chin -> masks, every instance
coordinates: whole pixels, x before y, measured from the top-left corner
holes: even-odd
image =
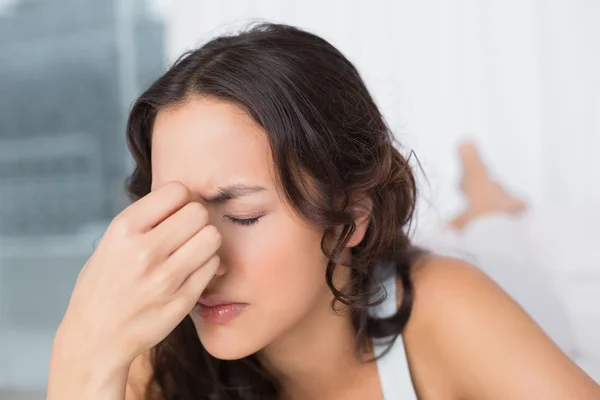
[[[251,355],[261,350],[261,344],[251,338],[251,334],[244,330],[236,329],[231,326],[199,323],[195,326],[202,345],[209,354],[214,357],[221,360],[237,360]]]
[[[208,346],[203,344],[204,347],[209,354],[213,357],[220,360],[230,361],[239,360],[254,354],[254,352],[243,351],[242,349],[232,348],[228,348],[221,346]]]

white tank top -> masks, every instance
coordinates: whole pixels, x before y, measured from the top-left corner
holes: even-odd
[[[382,357],[377,360],[377,364],[378,372],[385,400],[416,400],[418,399],[412,382],[403,340],[401,334],[395,341],[390,350]],[[392,315],[397,311],[396,288],[396,277],[395,274],[383,280],[383,283],[387,292],[387,296],[384,302],[371,311],[372,315],[378,317],[384,317]],[[373,339],[375,355],[377,356],[383,353],[387,347],[386,340]]]

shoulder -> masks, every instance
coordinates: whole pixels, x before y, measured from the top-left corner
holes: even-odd
[[[425,255],[413,265],[411,277],[415,292],[415,302],[417,307],[425,306],[437,301],[442,297],[445,302],[450,297],[460,301],[460,297],[455,297],[456,293],[467,291],[474,295],[480,295],[482,291],[482,286],[487,289],[491,289],[500,290],[479,268],[461,260],[449,257],[444,257],[432,255]]]
[[[448,257],[442,257],[427,255],[415,263],[411,276],[414,289],[414,311],[412,320],[419,326],[433,324],[439,325],[450,320],[455,321],[464,318],[487,316],[492,307],[495,313],[507,308],[514,310],[516,305],[485,273],[478,268],[464,261]]]
[[[453,258],[426,256],[415,265],[413,272],[414,298],[413,313],[404,333],[404,337],[411,366],[419,364],[419,360],[436,366],[437,371],[445,375],[449,384],[458,395],[470,398],[531,398],[535,396],[551,399],[573,398],[588,399],[596,398],[600,393],[599,387],[568,359],[517,304],[497,285],[480,270],[471,264]],[[431,366],[426,373],[434,373]]]
[[[482,331],[478,327],[483,323],[500,320],[508,316],[510,320],[527,318],[516,303],[509,297],[484,273],[476,267],[464,261],[452,258],[426,255],[415,264],[411,275],[414,291],[414,300],[411,318],[406,328],[409,336],[414,332],[418,332],[420,337],[425,337],[429,341],[442,346],[454,336],[474,335]]]

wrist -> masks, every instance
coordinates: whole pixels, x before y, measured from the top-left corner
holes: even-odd
[[[124,398],[125,389],[129,371],[130,363],[119,359],[99,348],[94,349],[94,344],[85,344],[64,334],[59,328],[54,342],[50,364],[50,369],[48,385],[48,400],[58,399],[62,400],[88,398],[107,399]]]
[[[105,400],[124,399],[129,370],[128,366],[113,366],[91,359],[76,358],[62,354],[53,354],[50,365],[48,384],[47,400],[69,400],[90,399]]]
[[[62,356],[79,360],[86,360],[103,369],[110,370],[121,370],[129,368],[135,357],[126,353],[122,347],[118,345],[119,339],[114,339],[114,335],[87,329],[72,321],[63,320],[57,329],[53,344],[53,352]]]

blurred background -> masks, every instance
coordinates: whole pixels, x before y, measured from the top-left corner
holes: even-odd
[[[463,138],[475,139],[496,176],[536,208],[574,210],[585,221],[585,210],[595,210],[600,204],[600,35],[600,2],[593,0],[422,0],[351,1],[205,0],[0,0],[0,399],[43,399],[53,335],[67,304],[75,278],[111,219],[128,204],[122,186],[133,165],[125,145],[124,128],[130,103],[184,51],[196,47],[216,34],[234,31],[257,19],[289,23],[315,32],[331,42],[355,63],[403,147],[416,151],[428,181],[423,186],[419,222],[421,229],[453,215],[465,204],[457,188],[460,172],[454,149]],[[569,291],[590,294],[570,307],[573,313],[600,305],[600,266],[598,260],[577,278],[589,285]],[[590,238],[599,249],[600,236]]]

